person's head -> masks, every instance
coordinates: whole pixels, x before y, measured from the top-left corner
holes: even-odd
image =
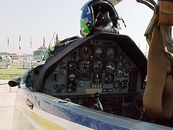
[[[111,28],[117,28],[118,15],[114,7],[110,1],[106,0],[91,0],[85,4],[82,8],[82,12],[80,22],[80,31],[82,36],[88,36],[93,34],[99,31],[102,31],[103,28],[109,25],[111,25],[110,29]]]

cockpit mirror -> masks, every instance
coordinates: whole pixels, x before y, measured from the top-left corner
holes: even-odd
[[[9,81],[8,84],[10,87],[14,87],[18,85],[19,85],[21,78],[17,78],[19,79],[14,79]]]

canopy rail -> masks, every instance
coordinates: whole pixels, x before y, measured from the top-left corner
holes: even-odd
[[[153,0],[135,0],[138,2],[143,4],[147,6],[154,11],[157,6],[156,2]]]

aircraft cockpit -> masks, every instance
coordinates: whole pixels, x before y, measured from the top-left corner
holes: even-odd
[[[43,67],[38,69],[33,70],[26,79],[26,83],[27,87],[36,86],[40,86],[35,89],[49,95],[66,100],[79,104],[86,107],[95,109],[114,114],[128,116],[126,117],[138,118],[139,110],[138,105],[139,105],[137,100],[139,95],[144,89],[144,82],[146,74],[146,69],[147,61],[145,57],[132,40],[128,36],[116,34],[102,33],[101,33],[85,38],[80,39],[68,45],[62,50],[56,54],[55,54],[53,58],[47,61]],[[33,81],[37,81],[36,83]]]
[[[147,30],[147,40],[150,40],[151,35],[155,36],[152,48],[154,51],[149,55],[150,59],[148,63],[153,63],[152,70],[150,64],[147,70],[147,60],[145,56],[130,37],[125,35],[119,34],[119,27],[118,20],[122,20],[118,15],[112,4],[108,0],[89,1],[82,9],[82,13],[80,21],[82,38],[76,37],[66,39],[56,45],[46,61],[46,62],[31,69],[21,78],[15,81],[9,81],[9,85],[13,87],[14,86],[19,85],[19,90],[17,96],[17,101],[15,110],[17,114],[16,118],[22,115],[24,117],[28,117],[29,121],[34,120],[35,123],[31,122],[34,126],[37,123],[48,129],[55,128],[55,123],[58,130],[62,124],[63,128],[70,129],[69,126],[75,126],[71,129],[82,129],[85,127],[102,130],[121,129],[172,129],[158,124],[172,126],[172,119],[170,122],[159,120],[165,115],[171,118],[172,114],[171,111],[166,113],[162,108],[162,105],[167,105],[172,102],[163,102],[165,94],[168,98],[166,99],[172,99],[172,95],[169,92],[169,86],[171,89],[172,81],[170,74],[168,80],[164,78],[172,66],[171,67],[167,65],[165,55],[158,55],[164,49],[156,42],[162,42],[158,40],[161,34],[160,31],[156,25],[155,21],[157,17],[153,17],[152,21]],[[167,89],[162,86],[158,88],[159,81],[154,87],[148,87],[150,77],[155,84],[160,78],[156,78],[160,76],[150,74],[162,69],[163,68],[162,77],[162,83],[168,85]],[[149,118],[147,110],[151,108],[153,109],[151,115],[156,113],[156,119],[159,114],[158,120],[154,120]],[[154,10],[156,4],[151,2],[151,6],[148,6]],[[48,123],[48,127],[42,124],[44,121]],[[168,106],[165,110],[171,110],[172,108]],[[157,67],[161,59],[162,65]],[[146,78],[147,80],[147,87],[145,88]],[[156,91],[158,93],[151,93],[151,91]],[[161,92],[166,90],[167,94]],[[155,59],[152,62],[151,57]],[[74,125],[65,125],[70,123]],[[157,55],[157,63],[155,57]],[[146,96],[148,100],[144,100]],[[146,118],[142,116],[146,114]],[[156,96],[159,92],[160,95]],[[157,47],[153,46],[157,44]],[[148,93],[146,95],[146,89]],[[152,99],[151,97],[157,97]],[[149,74],[147,75],[148,70]]]

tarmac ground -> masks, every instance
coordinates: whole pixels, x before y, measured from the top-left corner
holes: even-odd
[[[13,119],[14,109],[15,102],[16,96],[17,87],[12,87],[14,88],[9,87],[8,82],[8,80],[0,80],[0,123],[1,121],[0,126],[0,130],[12,130]]]

